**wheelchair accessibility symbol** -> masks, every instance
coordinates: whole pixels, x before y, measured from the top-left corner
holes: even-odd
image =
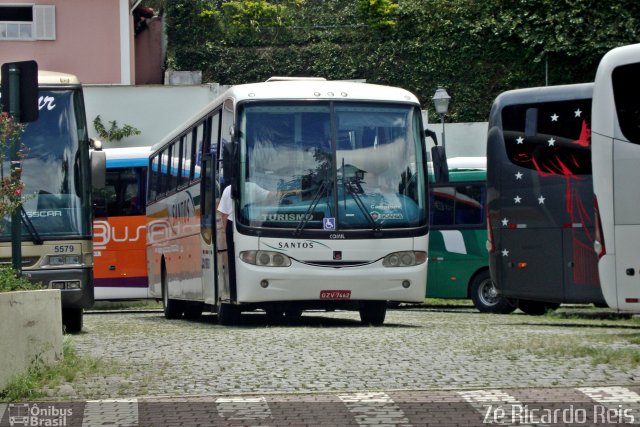
[[[323,229],[326,230],[335,230],[335,218],[333,217],[329,217],[331,218],[323,218]]]

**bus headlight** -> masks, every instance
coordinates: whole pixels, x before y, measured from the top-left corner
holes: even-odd
[[[71,255],[48,255],[48,265],[56,266],[69,265],[75,264],[76,265],[81,264],[81,255],[77,254]]]
[[[383,262],[383,267],[406,267],[418,265],[422,264],[426,262],[426,252],[422,251],[403,251],[391,253],[384,257]]]
[[[253,265],[273,267],[287,267],[291,265],[291,259],[287,256],[281,253],[272,251],[241,251],[239,257],[242,261]]]

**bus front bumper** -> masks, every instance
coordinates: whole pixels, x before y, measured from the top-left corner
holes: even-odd
[[[289,267],[279,268],[250,265],[237,260],[239,267],[237,275],[237,302],[245,303],[276,301],[350,300],[354,301],[375,300],[410,302],[423,302],[425,297],[427,268],[426,264],[408,267],[385,268],[379,262],[363,267],[345,267],[339,268],[303,265],[295,262]]]
[[[80,268],[76,269],[66,269],[26,270],[21,273],[33,283],[41,283],[45,289],[61,289],[61,302],[62,308],[91,308],[94,303],[94,293],[92,269],[87,269]]]

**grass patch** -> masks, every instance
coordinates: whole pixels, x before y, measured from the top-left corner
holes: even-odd
[[[522,355],[523,350],[538,357],[564,360],[583,359],[594,365],[604,364],[624,370],[637,368],[640,363],[640,334],[636,332],[608,334],[604,333],[574,334],[558,333],[548,330],[541,330],[539,334],[528,333],[526,336],[503,340],[498,340],[491,343],[487,342],[480,345],[478,349],[483,352],[499,354],[509,358],[513,355]]]
[[[636,368],[640,363],[640,349],[636,348],[619,348],[597,343],[572,345],[568,343],[561,345],[557,343],[551,345],[543,344],[532,351],[539,356],[554,356],[564,358],[586,358],[594,365],[604,364],[624,369],[631,368]]]
[[[154,300],[135,300],[133,301],[100,301],[96,302],[92,308],[92,310],[102,310],[106,311],[111,310],[128,310],[126,309],[134,310],[157,309],[162,309],[162,303]]]
[[[473,302],[469,299],[454,299],[432,298],[425,298],[424,303],[428,306],[466,306],[473,307]]]
[[[52,389],[65,382],[73,382],[77,377],[94,375],[105,372],[115,371],[115,367],[110,364],[105,364],[102,360],[78,355],[71,337],[65,336],[63,342],[63,361],[47,366],[40,364],[31,367],[25,373],[17,375],[0,393],[0,401],[10,402],[39,399],[47,397],[44,391],[47,388]]]
[[[588,305],[583,307],[561,307],[556,310],[550,310],[546,312],[544,316],[550,319],[585,319],[608,320],[618,321],[623,320],[628,320],[632,318],[632,314],[630,313],[619,312],[606,308],[599,308]]]

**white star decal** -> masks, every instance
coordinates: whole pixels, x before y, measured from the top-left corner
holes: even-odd
[[[574,113],[574,117],[581,117],[582,111],[579,109],[577,109]]]
[[[554,113],[555,114],[551,116],[551,121],[553,122],[557,122],[559,117],[558,115]]]
[[[522,198],[520,196],[516,196],[514,199],[514,202],[517,204],[521,203]]]
[[[502,226],[507,226],[509,221],[508,220],[507,218],[503,218],[502,221]]]
[[[523,175],[521,172],[517,172],[515,175],[516,180],[521,180]]]
[[[552,138],[551,138],[548,140],[548,144],[550,147],[555,146],[555,142],[556,140]]]
[[[524,139],[521,135],[520,137],[516,139],[518,145],[519,144],[523,144],[524,140]]]
[[[545,198],[545,197],[541,195],[538,199],[538,203],[540,204],[544,204]]]
[[[502,250],[502,255],[503,257],[507,257],[509,255],[509,251],[507,249],[503,249],[505,250]]]

